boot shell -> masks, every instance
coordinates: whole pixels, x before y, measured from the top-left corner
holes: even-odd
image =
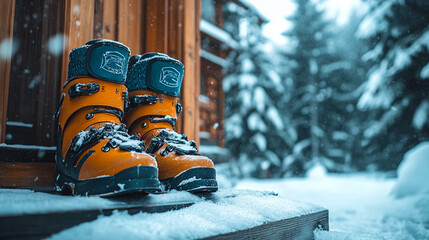
[[[216,175],[213,162],[209,158],[200,155],[197,151],[196,145],[194,141],[189,142],[186,136],[178,134],[174,131],[174,127],[177,117],[181,110],[178,98],[168,95],[149,90],[136,90],[129,93],[130,105],[130,109],[125,116],[124,122],[129,128],[130,134],[139,134],[145,143],[146,151],[154,156],[158,164],[159,174],[159,179],[166,189],[184,190],[193,192],[206,191],[217,191]]]
[[[57,169],[59,173],[57,180],[58,189],[63,190],[67,188],[71,190],[73,194],[84,195],[113,195],[132,192],[155,192],[160,190],[156,160],[151,156],[143,152],[144,146],[139,146],[140,142],[137,137],[132,138],[126,132],[125,126],[121,124],[127,92],[123,84],[106,81],[91,77],[77,77],[67,83],[62,92],[62,102],[59,117],[59,131],[57,151]],[[92,135],[94,139],[88,141]]]

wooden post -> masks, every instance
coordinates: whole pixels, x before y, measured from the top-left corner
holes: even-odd
[[[184,109],[183,112],[183,133],[187,134],[190,138],[195,140],[199,145],[199,110],[200,80],[199,82],[200,74],[200,61],[199,57],[200,45],[200,39],[199,22],[201,17],[200,14],[200,0],[184,0],[184,4],[183,8],[184,14],[184,23],[183,27],[184,32],[183,45],[183,62],[185,66],[185,71],[182,88],[182,100]]]
[[[5,141],[6,124],[7,112],[8,98],[9,88],[9,84],[11,61],[12,46],[13,34],[13,30],[15,7],[15,0],[11,0],[9,1],[1,1],[0,4],[1,9],[3,9],[3,13],[0,17],[0,41],[1,45],[6,47],[10,51],[6,54],[2,52],[0,59],[0,89],[1,93],[0,102],[0,143],[6,142]]]

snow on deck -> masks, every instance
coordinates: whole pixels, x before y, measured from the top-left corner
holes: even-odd
[[[296,217],[321,211],[326,209],[316,205],[288,200],[277,196],[271,192],[244,190],[235,190],[229,189],[214,193],[215,201],[204,199],[186,192],[178,192],[174,191],[168,194],[150,195],[151,203],[163,203],[177,201],[192,201],[196,203],[192,206],[178,210],[161,213],[140,213],[133,215],[123,212],[114,212],[112,216],[100,216],[97,220],[72,227],[52,236],[51,239],[121,239],[125,238],[130,239],[190,239],[201,238],[235,231],[257,226],[267,222]],[[39,213],[75,209],[91,209],[95,207],[101,208],[108,207],[113,204],[110,200],[96,197],[76,197],[53,195],[45,193],[37,193],[27,190],[14,190],[0,189],[0,215],[13,215],[25,213]]]
[[[34,214],[73,210],[84,210],[109,208],[118,206],[118,201],[112,201],[106,198],[94,197],[66,196],[39,192],[35,192],[31,190],[19,189],[0,189],[0,216],[9,216],[25,214]],[[170,194],[152,195],[147,196],[147,204],[165,204],[173,202],[198,202],[204,200],[186,192],[172,191]]]

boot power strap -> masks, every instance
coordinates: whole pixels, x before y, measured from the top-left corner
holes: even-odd
[[[69,58],[68,78],[67,82],[79,76],[91,76],[108,81],[118,83],[124,83],[127,72],[130,53],[129,48],[122,44],[122,43],[110,40],[100,39],[95,39],[81,47],[73,49],[70,53]]]
[[[81,96],[86,96],[90,95],[99,91],[99,85],[96,83],[90,83],[84,84],[76,83],[78,84],[74,84],[69,88],[68,93],[70,99]]]
[[[105,81],[93,78],[78,78],[80,79],[75,79],[70,82],[64,87],[63,92],[64,96],[61,108],[61,113],[59,117],[60,125],[64,128],[68,119],[76,112],[84,108],[93,107],[94,109],[93,114],[97,113],[98,107],[101,109],[112,109],[111,113],[117,115],[120,120],[123,115],[125,102],[126,91],[126,87],[122,84]],[[102,112],[106,112],[108,110],[99,110]],[[91,119],[91,116],[87,117]]]

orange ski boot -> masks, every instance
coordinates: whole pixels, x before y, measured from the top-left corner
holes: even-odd
[[[164,54],[156,53],[148,53],[141,56],[139,55],[131,57],[126,85],[129,91],[130,109],[126,113],[124,121],[128,127],[131,134],[140,134],[141,138],[145,143],[146,152],[154,155],[158,164],[160,181],[164,186],[166,190],[183,190],[191,192],[201,192],[205,191],[212,192],[218,189],[213,161],[208,158],[199,154],[196,143],[187,139],[186,135],[176,133],[174,129],[177,116],[181,110],[181,106],[178,101],[178,97],[185,68],[181,62]]]
[[[56,166],[59,174],[56,181],[57,190],[62,191],[70,190],[73,195],[89,195],[108,196],[136,192],[143,192],[147,193],[161,191],[156,160],[144,151],[144,145],[137,136],[129,136],[125,125],[121,123],[127,98],[127,90],[124,83],[127,70],[130,52],[128,48],[121,43],[108,40],[96,39],[79,48],[73,49],[69,56],[68,79],[63,89],[59,106],[56,115],[59,121]]]

